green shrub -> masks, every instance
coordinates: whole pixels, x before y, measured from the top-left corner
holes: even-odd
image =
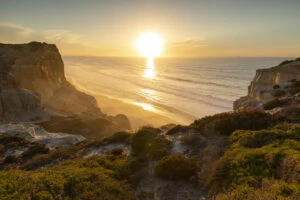
[[[198,133],[186,133],[186,134],[182,136],[181,140],[183,143],[184,144],[190,146],[194,146],[196,147],[202,143],[204,139],[202,135]]]
[[[188,126],[176,125],[176,126],[168,131],[167,132],[166,134],[168,135],[172,135],[180,132],[183,133],[190,129]]]
[[[273,189],[274,195],[271,197],[279,197],[284,196],[289,198],[290,200],[300,190],[291,189],[289,183],[297,183],[293,188],[298,185],[299,188],[299,176],[297,175],[300,170],[300,164],[296,164],[300,162],[300,128],[296,126],[287,126],[283,128],[276,128],[268,130],[250,131],[235,131],[230,137],[231,146],[219,160],[215,162],[211,172],[206,181],[207,186],[213,194],[223,193],[225,191],[226,195],[234,199],[256,199],[248,196],[250,195],[248,194],[258,192],[260,195],[265,186],[263,186],[265,179],[270,179],[275,178],[282,182],[285,187]],[[221,194],[218,199],[224,199]],[[233,191],[228,191],[230,187]]]
[[[0,145],[0,155],[2,155],[5,151],[5,146],[1,144]]]
[[[153,140],[157,134],[153,131],[145,129],[142,129],[137,132],[138,133],[133,134],[131,141],[131,143],[132,149],[135,154],[138,154],[144,151],[145,148],[149,141]]]
[[[3,146],[7,149],[20,146],[27,146],[32,142],[30,142],[27,140],[23,138],[16,136],[0,135],[0,144],[5,145]]]
[[[266,110],[270,110],[277,107],[280,107],[288,105],[290,102],[290,100],[288,99],[283,99],[281,100],[276,98],[276,99],[269,101],[263,105],[264,109]]]
[[[294,79],[290,81],[291,83],[291,85],[287,87],[289,88],[288,90],[291,95],[292,95],[296,94],[300,92],[300,81],[296,79]]]
[[[48,164],[58,163],[65,160],[70,159],[74,159],[78,157],[79,157],[81,152],[80,147],[76,146],[71,146],[69,147],[63,147],[53,150],[46,154],[37,154],[35,155],[29,160],[21,166],[22,169],[31,170],[36,169],[40,167],[44,166]]]
[[[153,160],[157,160],[160,159],[165,156],[168,155],[172,147],[172,142],[166,139],[162,136],[157,136],[151,140],[146,144],[145,148],[146,156],[151,159]]]
[[[277,66],[282,66],[287,64],[292,63],[298,60],[286,60],[282,62]]]
[[[241,129],[242,130],[257,130],[267,128],[271,126],[274,122],[269,114],[263,112],[253,111],[248,111],[246,112],[221,113],[212,116],[208,116],[194,121],[191,127],[194,128],[204,134],[218,133],[226,136],[230,135],[233,131]]]
[[[119,157],[115,157],[94,157],[67,162],[59,166],[33,171],[12,170],[0,172],[0,196],[1,200],[21,199],[35,199],[39,200],[54,199],[72,199],[76,200],[87,199],[105,199],[114,200],[125,199],[132,200],[136,199],[132,189],[127,180],[120,176],[124,170],[123,168],[127,168],[129,162]]]
[[[112,149],[110,153],[113,155],[120,156],[118,155],[122,155],[123,151],[123,149],[121,148],[116,148]]]
[[[103,143],[105,144],[116,143],[129,143],[129,139],[131,135],[130,133],[126,132],[118,132],[110,136],[103,139]]]
[[[292,95],[296,95],[294,94],[300,93],[300,87],[296,87],[298,88],[291,88],[289,89],[289,93]]]
[[[282,97],[286,95],[286,92],[283,90],[276,90],[272,92],[272,95],[275,97]]]
[[[158,130],[156,129],[151,128],[147,127],[148,128],[143,128],[136,133],[132,135],[131,144],[133,152],[136,155],[140,158],[144,159],[148,158],[150,159],[157,160],[168,154],[172,146],[171,142],[162,136],[160,136]]]
[[[221,194],[217,195],[216,200],[226,200],[230,199],[241,200],[265,199],[267,200],[270,199],[294,200],[296,200],[300,195],[300,189],[299,185],[295,184],[291,184],[278,180],[268,179],[264,179],[261,188],[255,188],[245,184],[242,184],[238,186],[234,189]]]
[[[197,164],[196,160],[191,158],[187,158],[181,154],[179,153],[173,155],[164,157],[159,161],[155,167],[155,174],[159,177],[163,179],[172,180],[186,180],[190,178],[192,176],[196,174],[197,170]]]
[[[230,137],[230,139],[231,143],[235,143],[235,145],[238,145],[249,148],[259,148],[265,145],[267,145],[275,141],[276,140],[295,139],[299,137],[298,135],[293,132],[289,131],[285,131],[278,129],[274,129],[270,130],[265,130],[253,131],[239,130],[234,132]]]
[[[49,152],[49,148],[47,147],[45,146],[47,145],[41,144],[35,143],[37,144],[32,145],[34,146],[28,147],[30,148],[21,155],[24,157],[31,157],[37,154],[45,154]]]
[[[300,108],[292,106],[286,109],[285,110],[285,118],[288,122],[299,123],[300,121]]]
[[[33,200],[54,200],[54,199],[51,194],[52,193],[50,193],[46,191],[40,191],[33,195]]]

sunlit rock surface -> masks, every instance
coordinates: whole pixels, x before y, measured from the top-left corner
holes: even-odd
[[[0,44],[0,72],[9,72],[10,76],[6,79],[11,82],[9,78],[14,79],[19,88],[27,89],[37,93],[40,97],[42,106],[46,108],[50,112],[65,114],[75,114],[88,113],[96,115],[101,114],[100,110],[97,105],[96,100],[91,96],[77,90],[66,80],[64,72],[64,65],[60,53],[55,45],[36,42],[32,42],[27,44]],[[0,80],[3,86],[4,80]]]
[[[46,131],[40,126],[34,124],[28,123],[20,123],[16,124],[6,124],[0,125],[0,135],[4,134],[10,136],[17,136],[26,139],[31,142],[35,142],[47,145],[47,146],[52,148],[57,147],[66,146],[76,144],[80,142],[85,140],[85,137],[84,137],[80,135],[75,135],[64,133],[50,133]]]

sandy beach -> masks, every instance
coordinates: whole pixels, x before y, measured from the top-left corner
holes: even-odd
[[[130,104],[114,99],[99,95],[94,95],[102,112],[107,114],[110,115],[125,114],[129,119],[133,130],[136,130],[141,127],[147,125],[152,125],[156,127],[172,123],[176,124],[179,123],[169,118],[150,111],[148,111],[139,106],[134,105]]]

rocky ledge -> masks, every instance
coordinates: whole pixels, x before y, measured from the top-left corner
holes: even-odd
[[[300,98],[300,58],[297,59],[283,62],[277,66],[266,69],[260,69],[256,71],[256,75],[248,88],[248,95],[241,98],[233,102],[233,108],[235,111],[246,110],[265,110],[273,115],[284,116],[300,113],[300,106],[299,102]]]

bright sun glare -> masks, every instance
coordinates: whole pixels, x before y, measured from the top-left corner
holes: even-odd
[[[149,33],[145,33],[140,36],[139,37],[136,42],[136,47],[140,55],[148,58],[152,58],[155,57],[160,56],[163,49],[163,40],[157,33],[151,32],[147,32]]]

